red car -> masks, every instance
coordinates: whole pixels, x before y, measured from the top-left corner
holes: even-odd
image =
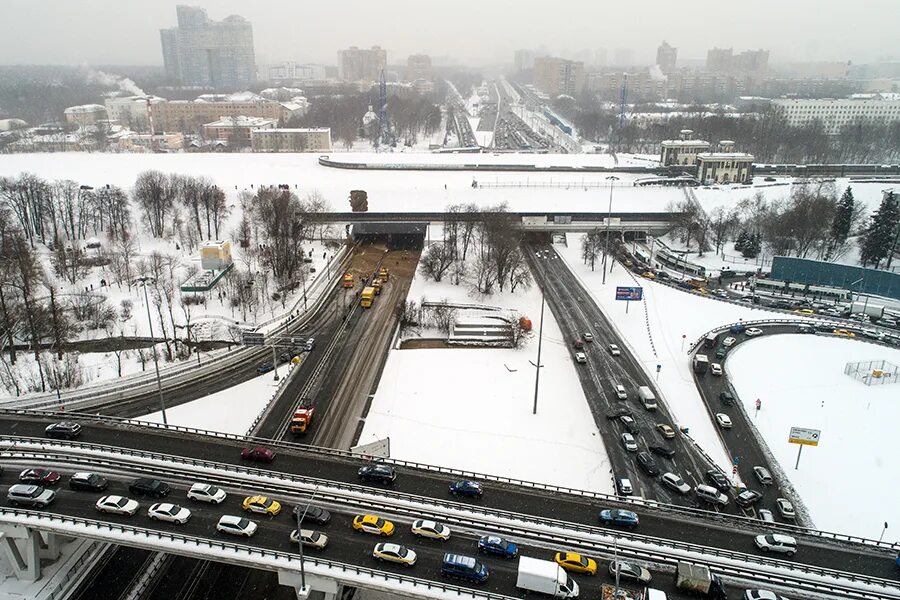
[[[41,468],[35,468],[33,469],[27,469],[21,472],[19,476],[19,480],[24,483],[32,483],[40,485],[55,485],[60,479],[60,474],[52,470]]]
[[[584,345],[584,341],[581,338],[577,338],[573,340],[573,347],[576,349],[582,349]]]
[[[241,453],[242,459],[258,462],[270,463],[274,461],[276,454],[271,450],[264,447],[257,447],[253,448],[244,448]]]

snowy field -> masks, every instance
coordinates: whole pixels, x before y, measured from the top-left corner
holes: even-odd
[[[900,416],[900,384],[868,386],[843,374],[845,364],[852,361],[887,360],[900,365],[900,351],[857,341],[806,335],[781,335],[761,338],[737,346],[727,359],[727,373],[749,414],[754,414],[754,399],[762,398],[762,409],[753,421],[802,499],[816,528],[879,539],[885,520],[890,524],[883,540],[891,542],[900,542],[900,528],[896,522],[900,507],[896,492],[900,481],[894,441]],[[794,470],[798,446],[787,442],[791,426],[822,430],[820,445],[803,449],[798,469]]]
[[[360,444],[390,436],[392,457],[612,494],[610,464],[575,371],[575,366],[557,324],[548,307],[544,314],[542,361],[538,415],[532,415],[535,371],[530,361],[536,359],[536,335],[523,349],[392,349],[366,421]],[[436,285],[417,274],[407,298],[419,302],[423,297],[514,308],[531,319],[536,331],[540,325],[540,296],[537,288],[481,298],[470,296],[466,287],[443,282]]]
[[[566,247],[557,243],[556,248],[570,268],[590,292],[594,300],[611,320],[647,373],[656,378],[656,365],[662,365],[657,383],[679,427],[689,427],[692,436],[716,461],[723,469],[731,470],[730,458],[722,445],[694,383],[687,352],[691,344],[708,331],[716,327],[741,320],[772,318],[784,319],[785,315],[747,306],[740,306],[690,294],[638,277],[636,282],[629,270],[616,262],[603,286],[599,260],[594,272],[582,262],[580,249],[583,234],[568,234]],[[647,311],[645,316],[643,303],[631,302],[626,315],[626,303],[615,299],[615,286],[635,286],[643,287]]]

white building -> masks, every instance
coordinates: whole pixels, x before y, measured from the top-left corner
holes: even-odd
[[[752,167],[754,156],[748,153],[734,152],[708,152],[696,154],[697,174],[697,179],[702,182],[711,181],[718,183],[749,183],[752,179]]]
[[[772,105],[784,115],[790,126],[801,126],[816,120],[820,120],[829,134],[838,134],[843,127],[856,121],[886,124],[900,119],[900,99],[893,95],[871,94],[859,94],[847,99],[778,99],[772,101]]]
[[[99,121],[105,120],[107,116],[106,108],[102,105],[96,104],[82,105],[69,107],[64,110],[64,115],[67,123],[80,127],[84,127],[95,124]]]
[[[127,97],[114,97],[108,98],[104,101],[108,119],[135,130],[149,130],[151,110],[155,113],[159,104],[167,102],[163,98],[152,96],[129,96]]]
[[[661,142],[661,149],[660,164],[664,166],[683,165],[687,166],[696,164],[696,158],[698,154],[708,152],[711,146],[709,142],[702,140],[678,139],[680,140],[665,140]]]
[[[330,151],[332,147],[330,128],[287,128],[255,129],[251,130],[251,144],[254,152],[311,152]]]

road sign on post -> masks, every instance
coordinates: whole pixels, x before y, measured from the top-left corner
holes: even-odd
[[[756,411],[755,416],[759,414],[758,413],[761,408],[761,401],[760,399],[756,399],[755,405],[755,409]]]
[[[799,444],[797,459],[795,465],[795,470],[798,470],[800,457],[802,452],[802,448],[806,445],[817,446],[820,438],[821,430],[807,428],[791,427],[789,437],[789,443]]]
[[[642,300],[642,287],[629,287],[617,286],[616,291],[616,300],[633,301],[638,301]]]
[[[251,345],[260,346],[265,345],[265,335],[263,332],[259,332],[243,331],[242,334],[242,343],[245,345]]]
[[[363,455],[372,458],[390,458],[390,440],[389,437],[378,440],[365,444],[355,446],[350,449],[351,453]]]

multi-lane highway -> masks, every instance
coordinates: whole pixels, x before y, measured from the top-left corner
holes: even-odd
[[[186,434],[175,431],[86,418],[84,424],[83,441],[155,452],[197,457],[222,463],[239,464],[241,443],[235,440]],[[756,554],[752,541],[752,535],[771,530],[772,526],[741,519],[702,519],[646,507],[634,507],[642,517],[637,533],[664,539],[672,539],[713,548]],[[489,491],[480,505],[491,509],[506,510],[541,518],[547,517],[577,524],[595,526],[597,509],[607,507],[631,507],[611,499],[599,499],[499,483],[490,483]],[[835,543],[794,531],[802,549],[792,562],[891,580],[897,580],[897,573],[889,551],[875,549],[857,544]],[[283,447],[270,469],[278,472],[344,483],[356,483],[359,462],[351,457],[309,451],[301,447]],[[450,475],[401,466],[396,491],[444,501],[448,498],[447,485]],[[44,417],[0,413],[0,428],[13,436],[41,436],[48,419]],[[153,468],[148,466],[143,472],[153,474]]]

